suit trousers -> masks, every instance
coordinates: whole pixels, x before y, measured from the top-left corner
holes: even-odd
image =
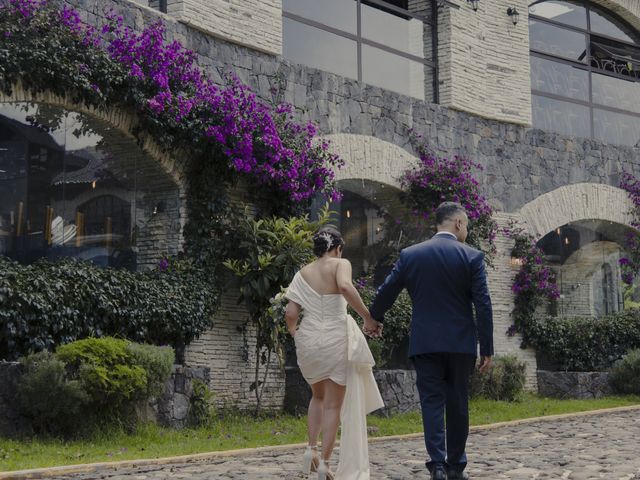
[[[468,463],[465,450],[469,429],[469,417],[468,404],[470,376],[475,366],[476,356],[471,354],[445,353],[422,354],[412,357],[416,372],[418,393],[420,398],[426,448],[430,458],[426,465],[430,472],[435,465],[445,465],[450,469],[462,472]],[[445,427],[445,409],[446,411],[446,430]]]

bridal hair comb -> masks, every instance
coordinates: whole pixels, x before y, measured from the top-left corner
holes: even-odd
[[[333,238],[330,233],[326,232],[322,232],[317,235],[318,238],[322,238],[326,243],[327,245],[326,250],[327,252],[331,249],[333,241]]]

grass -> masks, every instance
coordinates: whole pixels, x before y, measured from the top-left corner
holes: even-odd
[[[161,457],[271,445],[276,445],[305,442],[307,419],[284,415],[268,418],[256,418],[235,414],[231,414],[213,422],[210,427],[177,431],[148,424],[140,427],[134,435],[118,431],[94,436],[90,439],[79,441],[64,441],[53,439],[34,439],[18,441],[0,438],[0,471],[4,471],[73,464]],[[556,400],[525,394],[519,402],[510,403],[476,399],[470,403],[471,425],[478,425],[541,416],[640,404],[640,396],[611,397],[595,400]],[[370,415],[369,422],[373,436],[385,436],[420,432],[422,428],[420,413],[408,413],[387,418]]]

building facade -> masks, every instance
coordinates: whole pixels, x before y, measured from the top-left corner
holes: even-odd
[[[263,97],[271,100],[275,88],[282,88],[283,99],[295,106],[300,120],[312,120],[347,164],[337,173],[344,200],[334,205],[356,273],[371,269],[378,261],[375,245],[384,239],[381,214],[398,209],[399,175],[418,161],[407,133],[411,129],[421,134],[438,154],[468,156],[485,167],[478,177],[502,227],[516,219],[535,236],[557,274],[561,297],[547,312],[556,315],[599,315],[624,310],[625,300],[618,263],[629,226],[631,205],[625,192],[618,187],[622,171],[640,174],[640,4],[635,0],[511,0],[479,0],[476,11],[466,0],[138,0],[111,0],[108,4],[123,15],[126,23],[139,28],[159,18],[166,22],[168,35],[196,52],[204,71],[219,83],[231,71]],[[0,254],[22,255],[25,261],[44,256],[73,255],[110,265],[134,264],[140,269],[180,249],[186,214],[183,157],[163,154],[150,141],[139,147],[121,127],[135,120],[120,112],[96,113],[45,94],[36,99],[17,88],[11,98],[0,98],[0,143],[3,165],[0,169]],[[211,368],[211,388],[219,405],[251,406],[252,359],[246,360],[247,316],[231,291],[225,297],[214,328],[189,347],[186,362]],[[512,306],[511,281],[517,267],[510,257],[511,241],[499,235],[495,267],[488,272],[495,313],[496,353],[515,353],[527,362],[530,386],[535,385],[536,353],[519,348],[519,338],[507,336]],[[74,113],[63,124],[36,138],[27,127],[33,101]],[[104,1],[72,0],[88,23],[101,23],[105,14]],[[266,404],[278,408],[284,398],[283,377],[275,368],[265,390]],[[75,115],[88,115],[96,126],[92,134],[72,135]],[[137,242],[129,244],[132,230]]]

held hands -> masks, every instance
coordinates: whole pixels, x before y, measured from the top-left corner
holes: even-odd
[[[374,338],[382,336],[383,324],[377,321],[369,314],[364,319],[363,332],[367,335]]]

